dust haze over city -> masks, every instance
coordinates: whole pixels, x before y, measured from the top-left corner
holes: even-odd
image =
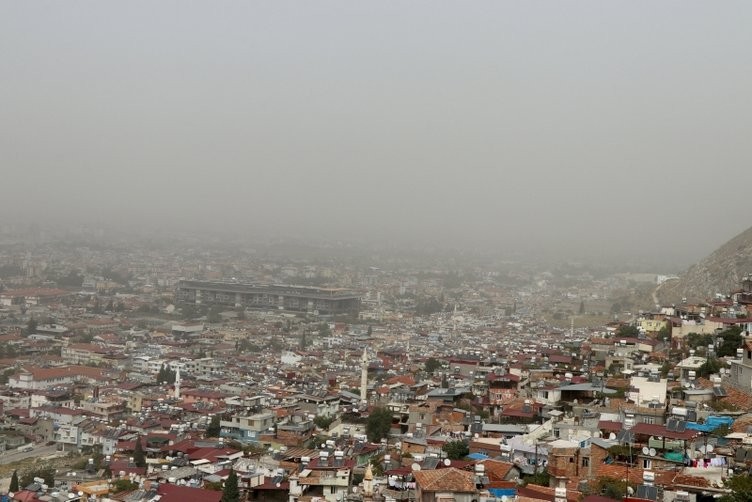
[[[379,2],[227,2],[220,6],[198,2],[129,2],[125,4],[25,2],[4,4],[1,17],[2,57],[2,208],[9,223],[61,226],[92,225],[113,229],[142,227],[160,231],[218,232],[248,238],[319,238],[413,247],[431,246],[558,259],[644,262],[685,267],[749,225],[739,187],[749,182],[751,107],[749,3],[729,2],[721,7],[700,2],[574,2],[383,3]]]
[[[0,4],[0,501],[268,502],[749,502],[752,494],[752,229],[747,191],[752,180],[752,3],[745,1],[285,1],[29,1]]]

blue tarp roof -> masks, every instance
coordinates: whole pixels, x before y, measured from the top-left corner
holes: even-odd
[[[503,496],[514,497],[518,494],[516,488],[489,488],[488,490],[490,494],[497,498],[499,498]]]
[[[724,416],[709,416],[702,425],[695,422],[687,422],[686,425],[687,429],[695,430],[705,432],[711,432],[723,426],[731,426],[734,422],[733,418]]]

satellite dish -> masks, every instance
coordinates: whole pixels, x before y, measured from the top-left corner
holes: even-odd
[[[703,454],[707,453],[706,452],[706,447],[704,446],[700,446],[698,449],[699,452]]]
[[[609,435],[609,440],[615,440],[616,438],[616,434],[612,432]]]
[[[451,460],[448,458],[443,460],[445,461],[443,462],[445,466],[449,467],[451,464]]]
[[[503,495],[501,498],[501,501],[504,502],[508,502],[508,500],[509,500],[507,495]]]
[[[421,469],[421,468],[420,464],[416,463],[413,463],[411,466],[412,471],[420,471]]]
[[[650,456],[656,456],[656,455],[657,452],[655,448],[650,448],[649,452]]]
[[[714,448],[712,444],[708,444],[706,450],[709,454],[710,453],[714,451]]]
[[[649,455],[650,451],[650,449],[646,446],[645,445],[642,449],[642,454],[645,455]]]

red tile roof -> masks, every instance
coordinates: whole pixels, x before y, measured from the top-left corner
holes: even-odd
[[[32,374],[34,379],[38,381],[57,379],[68,377],[81,376],[94,379],[99,379],[104,380],[104,373],[101,369],[92,367],[75,365],[73,366],[68,366],[49,368],[43,368],[31,366],[22,369]]]
[[[486,475],[488,476],[491,481],[495,481],[504,480],[511,470],[512,468],[516,467],[513,463],[494,460],[489,459],[482,462],[484,466]]]
[[[186,487],[169,484],[159,484],[157,492],[160,497],[160,502],[219,502],[222,497],[222,492],[197,488]]]
[[[190,452],[188,456],[190,460],[194,460],[205,459],[215,463],[220,456],[221,457],[238,453],[238,450],[231,448],[224,448],[206,447],[204,448],[200,448]]]
[[[450,467],[446,469],[419,471],[413,473],[417,484],[422,491],[431,492],[443,491],[454,492],[471,493],[476,490],[474,475],[473,473]]]
[[[518,488],[518,495],[532,499],[554,501],[555,489],[550,487],[532,484],[529,484],[523,487]],[[567,501],[574,502],[579,500],[582,492],[571,490],[567,490]]]
[[[639,435],[659,436],[671,439],[685,440],[689,440],[699,435],[698,431],[688,429],[682,432],[670,431],[663,425],[642,423],[638,423],[631,429],[634,434]]]

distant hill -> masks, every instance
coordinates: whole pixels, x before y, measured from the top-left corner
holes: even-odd
[[[742,277],[752,275],[752,227],[733,238],[701,261],[692,266],[677,280],[671,281],[661,286],[657,292],[658,297],[662,303],[677,303],[684,297],[689,301],[698,301],[711,298],[717,293],[725,294],[740,287]]]

